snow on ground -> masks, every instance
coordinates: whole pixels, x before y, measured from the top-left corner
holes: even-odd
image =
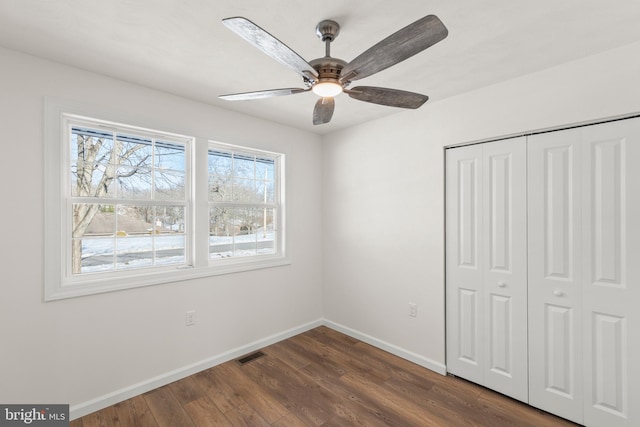
[[[156,236],[150,235],[142,237],[129,237],[82,239],[82,256],[83,260],[101,256],[113,256],[115,250],[114,246],[117,245],[117,253],[124,256],[132,254],[149,252],[149,257],[142,257],[138,259],[129,259],[125,262],[117,263],[117,269],[130,269],[154,266],[151,253],[153,246],[157,251],[185,249],[185,235]],[[231,251],[216,252],[214,247],[235,244],[241,244],[274,241],[274,230],[268,230],[265,234],[261,229],[256,233],[237,236],[209,236],[209,245],[212,250],[210,255],[212,259],[219,259],[233,256],[238,257],[272,253],[274,248],[269,247],[262,249],[238,249]],[[157,257],[154,265],[167,265],[184,263],[184,255],[173,255],[171,256]],[[113,264],[108,263],[93,265],[86,265],[82,267],[82,273],[89,273],[113,270]]]

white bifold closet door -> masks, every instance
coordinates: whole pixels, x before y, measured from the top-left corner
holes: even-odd
[[[526,402],[528,398],[527,348],[526,225],[526,138],[515,139],[450,149],[446,153],[446,220],[447,244],[446,253],[447,295],[447,368],[450,372]]]
[[[581,198],[581,129],[553,132],[530,137],[528,158],[529,170],[529,213],[528,217],[529,237],[528,297],[529,305],[529,363],[531,372],[529,402],[533,405],[579,423],[583,421],[582,307],[581,222],[582,217]]]
[[[530,404],[588,426],[640,426],[640,163],[640,120],[633,119],[531,136],[528,143],[529,175],[529,272],[528,276]]]

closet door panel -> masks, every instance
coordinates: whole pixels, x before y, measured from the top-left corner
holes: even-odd
[[[572,399],[574,393],[573,389],[574,375],[576,367],[575,354],[572,348],[573,345],[571,332],[576,314],[574,309],[550,304],[544,305],[545,313],[545,328],[544,332],[545,342],[545,388],[558,394],[568,399]]]
[[[640,158],[640,119],[634,119],[583,128],[583,164],[589,168],[583,171],[583,215],[583,299],[585,391],[585,424],[615,426],[640,425],[639,388],[640,372],[638,365],[640,358],[639,336],[640,270],[640,234],[638,220],[640,216],[640,173],[637,162]]]
[[[526,402],[528,398],[527,339],[526,214],[526,138],[508,140],[483,144],[484,175],[483,238],[484,262],[483,266],[485,343],[484,352],[485,367],[484,385],[497,391]]]
[[[483,261],[481,228],[482,224],[482,148],[480,145],[447,150],[446,155],[446,181],[447,185],[446,198],[446,271],[447,277],[446,300],[447,332],[447,368],[449,372],[478,383],[482,383],[483,373],[483,327],[482,323],[483,303],[482,295],[483,291],[482,266]]]
[[[529,372],[529,403],[579,423],[583,421],[582,350],[581,253],[580,174],[581,150],[579,129],[535,135],[528,139],[528,260]]]

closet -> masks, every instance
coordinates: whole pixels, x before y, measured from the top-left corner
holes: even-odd
[[[640,426],[640,222],[640,155],[640,119],[634,118],[448,149],[446,153],[446,285],[447,371],[542,409],[587,426]]]

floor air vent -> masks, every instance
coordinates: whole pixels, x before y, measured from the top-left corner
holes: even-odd
[[[241,365],[247,364],[248,363],[265,355],[264,353],[260,351],[256,351],[256,352],[249,354],[238,359],[237,358],[237,362]]]

